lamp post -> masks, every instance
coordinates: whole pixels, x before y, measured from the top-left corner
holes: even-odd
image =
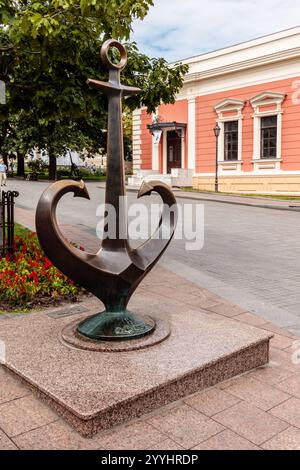
[[[218,139],[220,135],[221,129],[216,121],[216,125],[214,129],[213,129],[216,140],[216,158],[215,177],[215,192],[218,192]]]
[[[0,104],[6,104],[6,97],[5,95],[6,91],[5,82],[1,80],[0,81]]]

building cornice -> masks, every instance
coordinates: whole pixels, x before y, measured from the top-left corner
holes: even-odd
[[[185,83],[189,83],[223,75],[240,71],[269,64],[287,60],[295,58],[300,57],[300,47],[296,47],[288,50],[280,51],[250,59],[229,64],[219,67],[213,68],[206,70],[198,72],[187,74],[185,77]]]

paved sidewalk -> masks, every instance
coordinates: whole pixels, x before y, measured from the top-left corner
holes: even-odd
[[[229,204],[248,206],[280,210],[300,211],[300,201],[296,200],[284,200],[274,199],[265,197],[257,197],[234,195],[228,195],[220,193],[217,194],[213,193],[209,193],[193,191],[186,191],[178,190],[174,189],[174,191],[176,198],[193,200],[206,201]],[[128,192],[137,192],[138,188],[127,187]],[[101,183],[104,185],[105,188],[105,183]]]
[[[139,289],[150,299],[169,299],[186,303],[187,308],[192,307],[203,311],[213,319],[230,318],[233,323],[238,322],[249,324],[273,333],[274,337],[271,341],[270,364],[176,402],[134,421],[99,434],[91,439],[83,438],[60,418],[57,414],[22,385],[0,366],[0,449],[133,449],[171,450],[184,449],[287,449],[300,449],[300,346],[296,337],[238,306],[158,265],[144,281]],[[64,232],[73,242],[79,238],[84,246],[92,250],[95,239],[80,229],[64,226]],[[34,226],[33,212],[17,208],[17,220],[29,226]],[[94,299],[84,301],[85,306]]]
[[[195,394],[158,410],[137,420],[101,433],[90,439],[83,438],[60,418],[57,414],[0,366],[0,449],[124,449],[128,450],[143,449],[161,450],[194,449],[300,449],[300,364],[293,364],[294,344],[295,338],[283,330],[265,322],[260,318],[187,281],[161,267],[157,267],[144,281],[139,289],[150,299],[172,299],[172,302],[186,301],[187,308],[196,307],[213,319],[230,318],[233,323],[240,322],[252,325],[274,333],[274,337],[271,341],[271,351],[270,364]],[[84,301],[84,305],[95,302],[92,298]]]

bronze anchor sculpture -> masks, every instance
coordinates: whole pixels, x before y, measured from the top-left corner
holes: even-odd
[[[38,203],[36,214],[36,229],[41,246],[51,261],[66,275],[102,301],[107,310],[81,322],[76,329],[78,334],[97,341],[115,341],[135,339],[148,335],[155,330],[155,321],[151,318],[140,317],[127,310],[128,302],[137,287],[158,261],[168,246],[174,234],[177,220],[176,199],[168,186],[158,181],[143,183],[138,194],[138,198],[157,192],[163,200],[164,206],[157,230],[152,237],[136,249],[131,248],[127,236],[122,235],[126,229],[126,216],[124,208],[120,202],[120,197],[125,196],[125,180],[121,98],[139,93],[141,89],[125,86],[120,83],[120,73],[127,64],[126,49],[116,40],[108,40],[103,45],[100,53],[103,64],[109,69],[109,83],[95,80],[88,80],[88,84],[104,92],[108,97],[109,116],[108,121],[107,175],[105,205],[111,205],[115,208],[117,233],[112,238],[108,232],[107,237],[103,239],[99,251],[95,254],[80,251],[66,240],[60,231],[56,218],[56,207],[63,195],[70,192],[76,197],[90,199],[85,183],[70,180],[56,182],[44,191]],[[108,54],[110,47],[115,47],[120,51],[121,59],[118,65],[111,63]],[[165,226],[171,235],[168,239],[163,239],[161,232]],[[171,213],[167,208],[172,208]]]

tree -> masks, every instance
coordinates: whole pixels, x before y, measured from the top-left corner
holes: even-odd
[[[99,50],[104,40],[110,37],[115,37],[123,41],[129,40],[133,19],[143,19],[153,4],[153,0],[55,0],[44,2],[31,0],[13,1],[0,0],[0,51],[1,55],[0,78],[5,81],[8,92],[6,109],[2,109],[2,122],[14,120],[14,132],[10,131],[6,136],[6,145],[17,142],[16,136],[12,141],[13,132],[19,138],[25,139],[24,129],[32,129],[27,133],[23,147],[31,145],[47,152],[50,159],[50,177],[55,179],[56,169],[56,157],[63,154],[69,149],[82,151],[86,147],[88,152],[98,148],[105,137],[101,133],[101,129],[105,129],[107,120],[105,97],[94,89],[86,87],[87,78],[107,79],[107,74],[99,62]],[[127,42],[128,66],[123,74],[123,81],[129,85],[139,86],[143,90],[140,95],[127,100],[127,107],[131,110],[142,105],[147,107],[149,112],[153,112],[160,103],[174,103],[176,94],[182,86],[187,66],[180,64],[170,68],[164,59],[150,59],[139,52],[135,43]]]

